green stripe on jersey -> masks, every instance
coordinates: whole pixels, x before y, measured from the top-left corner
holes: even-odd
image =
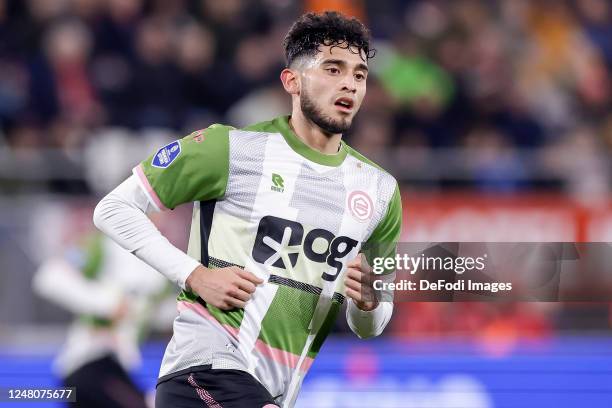
[[[208,310],[221,324],[225,324],[231,327],[236,328],[240,328],[242,321],[244,317],[244,309],[233,309],[228,311],[217,308],[209,304],[206,305]]]
[[[197,303],[197,301],[198,295],[192,292],[184,290],[183,290],[178,294],[177,299],[177,301],[185,301],[191,303]]]
[[[233,309],[228,311],[222,310],[211,305],[207,303],[206,306],[207,309],[211,314],[219,323],[228,325],[235,328],[239,328],[241,324],[242,320],[244,316],[244,309]],[[185,301],[191,303],[198,303],[198,295],[188,291],[184,290],[179,293],[177,300],[180,301]]]
[[[270,346],[298,355],[302,353],[304,347],[309,333],[309,325],[314,313],[319,296],[302,290],[286,286],[279,285],[277,292],[261,324],[261,330],[258,338]]]
[[[333,300],[327,315],[316,336],[307,355],[308,357],[315,358],[319,351],[323,343],[331,331],[334,325],[338,315],[341,309],[341,304],[335,300]]]

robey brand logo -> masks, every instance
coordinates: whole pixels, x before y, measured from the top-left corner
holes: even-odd
[[[281,175],[274,173],[272,175],[272,183],[271,190],[274,191],[282,193],[284,190],[284,181]]]
[[[256,262],[281,268],[288,269],[288,264],[292,267],[296,266],[300,253],[312,262],[325,263],[334,269],[322,273],[322,279],[333,282],[338,276],[343,267],[346,256],[358,245],[358,241],[346,236],[336,236],[330,231],[319,228],[311,230],[305,234],[304,227],[298,222],[272,216],[265,216],[260,220],[252,252],[252,257]],[[317,239],[323,239],[326,243],[326,250],[318,253],[319,245],[314,246]]]

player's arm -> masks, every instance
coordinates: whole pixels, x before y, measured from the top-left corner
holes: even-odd
[[[174,283],[185,289],[186,277],[198,266],[199,262],[174,246],[162,235],[146,214],[159,209],[150,201],[135,175],[132,175],[101,200],[94,211],[94,224],[103,232],[125,249],[129,251],[161,273]]]
[[[43,262],[34,275],[32,285],[34,292],[46,299],[77,315],[82,314],[112,319],[120,314],[123,307],[124,299],[122,293],[118,288],[103,282],[98,279],[90,279],[84,276],[84,270],[88,268],[87,258],[90,254],[85,250],[72,248],[65,257],[54,257]]]
[[[399,239],[402,221],[401,199],[397,185],[388,207],[386,214],[371,235],[365,246],[365,254],[361,254],[347,265],[347,271],[345,277],[345,286],[348,299],[347,312],[347,321],[351,330],[362,339],[380,335],[390,320],[393,309],[393,292],[382,293],[382,301],[378,300],[374,295],[372,284],[374,280],[382,278],[388,281],[394,279],[394,270],[386,271],[382,276],[374,274],[370,265],[374,257],[394,257],[396,252],[396,246]]]
[[[134,169],[134,174],[101,200],[94,212],[94,222],[96,226],[119,244],[184,289],[191,290],[213,305],[223,309],[242,307],[260,280],[250,273],[234,268],[209,269],[173,245],[160,233],[146,214],[152,211],[164,210],[188,202],[208,200],[222,197],[225,193],[229,169],[229,128],[217,125],[165,146]]]

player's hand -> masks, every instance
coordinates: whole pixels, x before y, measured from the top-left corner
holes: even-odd
[[[373,272],[364,255],[361,252],[356,258],[347,264],[347,272],[345,278],[345,283],[346,295],[353,300],[356,306],[360,309],[366,311],[370,311],[376,308],[379,302],[375,295],[373,287],[373,282],[376,276]]]
[[[121,299],[119,303],[111,315],[110,320],[115,324],[116,324],[123,320],[128,314],[130,312],[131,306],[128,298],[124,296]]]
[[[263,283],[263,280],[251,273],[235,266],[216,269],[210,269],[200,265],[191,273],[186,282],[189,288],[200,296],[205,302],[223,310],[229,310],[235,308],[244,308],[247,302],[255,291],[257,285]]]

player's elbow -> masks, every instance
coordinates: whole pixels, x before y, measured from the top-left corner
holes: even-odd
[[[96,227],[100,230],[103,230],[104,221],[105,217],[104,216],[105,208],[106,204],[105,201],[108,197],[104,197],[96,206],[93,213],[93,222]]]
[[[121,204],[115,199],[111,193],[106,196],[99,201],[94,210],[93,215],[93,222],[96,227],[103,232],[108,233],[109,231],[109,221],[113,216]]]

